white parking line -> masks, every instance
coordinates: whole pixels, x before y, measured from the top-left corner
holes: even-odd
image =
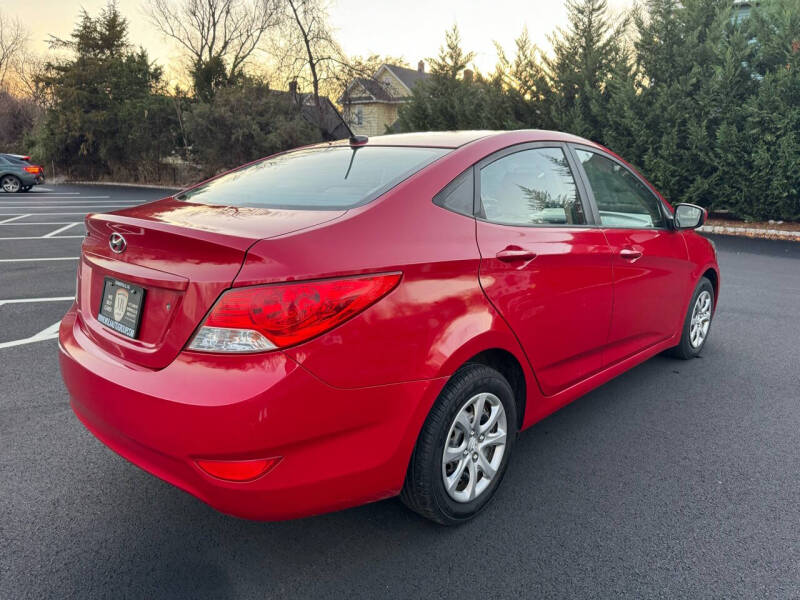
[[[58,234],[64,231],[73,227],[77,224],[75,223],[70,223],[51,232],[41,237],[45,238],[49,238],[54,237]]]
[[[102,206],[116,204],[129,204],[140,201],[138,199],[124,200],[91,200],[87,201],[82,198],[73,198],[75,199],[65,200],[62,202],[58,202],[58,206],[80,206],[84,205],[89,206]],[[41,203],[37,204],[34,202],[21,202],[17,203],[7,202],[0,202],[0,207],[11,208],[19,208],[23,206],[31,206],[29,207],[43,206]],[[49,202],[49,200],[45,200],[45,202]],[[142,202],[146,202],[146,200],[142,200]]]
[[[31,214],[13,213],[6,213],[0,214],[0,217],[9,216],[18,216],[21,218],[31,216],[54,215],[84,215],[88,214],[84,211],[80,212],[57,212],[35,213]]]
[[[63,297],[46,297],[34,298],[14,299],[10,299],[0,300],[0,306],[8,304],[21,304],[30,303],[49,302],[70,301],[74,299],[74,296],[67,296]]]
[[[51,240],[74,239],[81,239],[86,236],[80,235],[76,235],[74,236],[59,236],[55,237],[39,236],[32,236],[10,237],[0,237],[0,241],[25,240]]]
[[[35,192],[32,193],[28,192],[20,193],[22,192],[12,193],[4,193],[3,196],[33,197],[35,197],[41,194],[54,192],[59,194],[68,195],[66,194],[76,195],[80,195],[81,192],[65,192],[57,191],[51,188],[37,188]]]
[[[23,208],[30,209],[39,209],[62,208],[72,209],[83,208],[96,208],[101,207],[116,210],[127,207],[136,206],[139,204],[133,203],[129,203],[117,205],[111,205],[104,203],[99,204],[87,205],[79,204],[81,205],[56,205],[34,206],[29,205],[25,206],[0,206],[0,210],[10,210]],[[45,214],[43,213],[33,213],[36,214]]]
[[[53,339],[57,338],[60,324],[60,321],[59,321],[39,332],[31,337],[7,342],[0,343],[0,349],[18,346],[41,341]]]
[[[0,221],[0,224],[4,224],[20,219],[30,216],[32,216],[29,214],[22,214],[11,218]],[[4,215],[0,215],[1,216],[6,216]]]
[[[0,222],[0,227],[5,226],[18,226],[41,225],[65,225],[68,223],[72,225],[75,225],[83,223],[81,220],[77,222],[16,222],[10,223]]]
[[[30,201],[45,200],[61,199],[70,200],[75,200],[77,199],[69,196],[55,195],[50,195],[46,196],[40,196],[35,198],[31,198]],[[81,196],[79,200],[98,199],[109,199],[112,197],[108,195],[103,195],[101,196]],[[0,196],[0,202],[17,202],[17,200],[8,199],[7,201],[4,197]],[[29,200],[27,198],[23,201],[28,202]],[[21,197],[19,202],[23,202]]]
[[[80,257],[57,257],[35,258],[24,258],[4,259],[0,259],[0,263],[32,262],[47,261],[56,261],[75,260],[79,260]]]

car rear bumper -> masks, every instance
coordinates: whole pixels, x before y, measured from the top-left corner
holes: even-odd
[[[21,182],[23,186],[33,186],[43,184],[45,183],[45,179],[44,175],[34,175],[24,172],[19,176]]]
[[[113,450],[145,470],[194,495],[223,512],[240,517],[263,520],[277,520],[312,515],[397,495],[401,489],[411,451],[424,418],[446,379],[440,379],[345,390],[326,385],[280,351],[258,355],[219,356],[183,353],[168,367],[156,371],[123,364],[93,344],[83,333],[74,306],[63,319],[60,330],[60,365],[74,412],[91,432]],[[276,467],[258,479],[242,483],[225,481],[208,475],[197,466],[194,459],[242,460],[282,456]]]

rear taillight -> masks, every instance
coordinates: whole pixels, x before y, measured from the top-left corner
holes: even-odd
[[[32,174],[38,174],[42,172],[42,167],[38,166],[26,166],[22,168],[25,171]]]
[[[250,287],[229,290],[221,296],[188,346],[190,350],[210,352],[261,352],[298,344],[333,328],[372,305],[396,286],[402,276],[398,273],[331,280]]]

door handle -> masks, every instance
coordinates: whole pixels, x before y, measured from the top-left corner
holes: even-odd
[[[496,253],[496,258],[501,261],[506,263],[521,261],[530,261],[536,257],[536,253],[532,251],[521,248],[518,246],[509,246]]]
[[[630,261],[632,262],[637,260],[642,257],[643,253],[641,251],[635,250],[631,248],[624,248],[620,250],[620,257],[624,260]]]

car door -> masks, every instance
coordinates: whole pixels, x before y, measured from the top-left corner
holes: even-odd
[[[681,233],[670,228],[668,209],[643,180],[619,160],[596,149],[577,145],[571,148],[586,182],[596,219],[600,224],[611,247],[614,278],[614,307],[609,338],[604,360],[605,365],[613,364],[672,336],[679,330],[685,308],[684,304],[688,289],[691,267],[685,242]]]
[[[481,255],[480,282],[488,297],[516,334],[534,370],[543,394],[552,395],[598,371],[602,366],[602,350],[607,340],[612,308],[611,252],[602,230],[591,226],[591,219],[573,171],[575,167],[564,145],[540,143],[513,147],[491,156],[478,164],[475,170],[477,240]]]

